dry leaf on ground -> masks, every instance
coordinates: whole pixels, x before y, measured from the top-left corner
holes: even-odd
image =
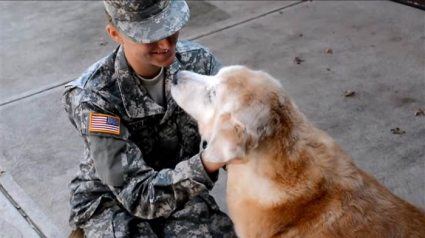
[[[391,129],[391,132],[394,134],[404,134],[405,132],[406,131],[399,129],[401,128],[396,127],[396,128]]]
[[[355,95],[355,91],[345,90],[344,91],[344,96],[347,97],[351,97]]]
[[[425,116],[425,109],[417,109],[414,114],[414,116],[421,116],[419,115]]]
[[[306,60],[304,60],[300,59],[299,57],[295,57],[294,62],[296,64],[300,64]]]

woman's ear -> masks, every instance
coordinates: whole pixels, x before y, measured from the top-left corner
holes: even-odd
[[[119,44],[123,44],[124,43],[123,38],[119,31],[113,26],[110,24],[109,23],[106,27],[106,30],[109,35],[113,40]]]

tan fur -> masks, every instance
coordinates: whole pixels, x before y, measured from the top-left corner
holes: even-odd
[[[202,135],[208,134],[220,127],[220,145],[213,147],[215,154],[222,154],[219,150],[223,147],[223,143],[230,143],[246,152],[243,159],[243,164],[228,164],[228,181],[227,196],[230,215],[235,224],[238,235],[243,238],[296,237],[311,238],[332,237],[397,238],[407,237],[414,238],[425,237],[425,217],[424,212],[395,196],[372,177],[354,165],[351,159],[335,141],[326,134],[312,126],[304,116],[284,93],[279,83],[268,75],[262,72],[252,71],[244,67],[234,67],[219,74],[222,92],[214,115],[221,116],[220,110],[225,107],[227,115],[218,120],[212,121],[200,126]],[[257,116],[256,112],[262,113],[267,116]],[[269,109],[260,111],[261,107]]]

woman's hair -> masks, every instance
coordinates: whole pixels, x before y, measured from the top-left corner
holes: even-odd
[[[113,22],[113,20],[111,16],[106,10],[105,8],[105,10],[106,16],[109,24],[113,26],[115,26]]]

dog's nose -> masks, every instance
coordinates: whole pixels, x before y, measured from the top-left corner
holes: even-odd
[[[175,75],[172,82],[174,85],[177,85],[179,80],[180,82],[181,80],[184,76],[184,71],[180,70],[182,71],[178,71]]]
[[[183,82],[184,81],[188,78],[189,72],[184,70],[181,70],[177,72],[174,77],[172,81],[173,84],[176,85]]]

